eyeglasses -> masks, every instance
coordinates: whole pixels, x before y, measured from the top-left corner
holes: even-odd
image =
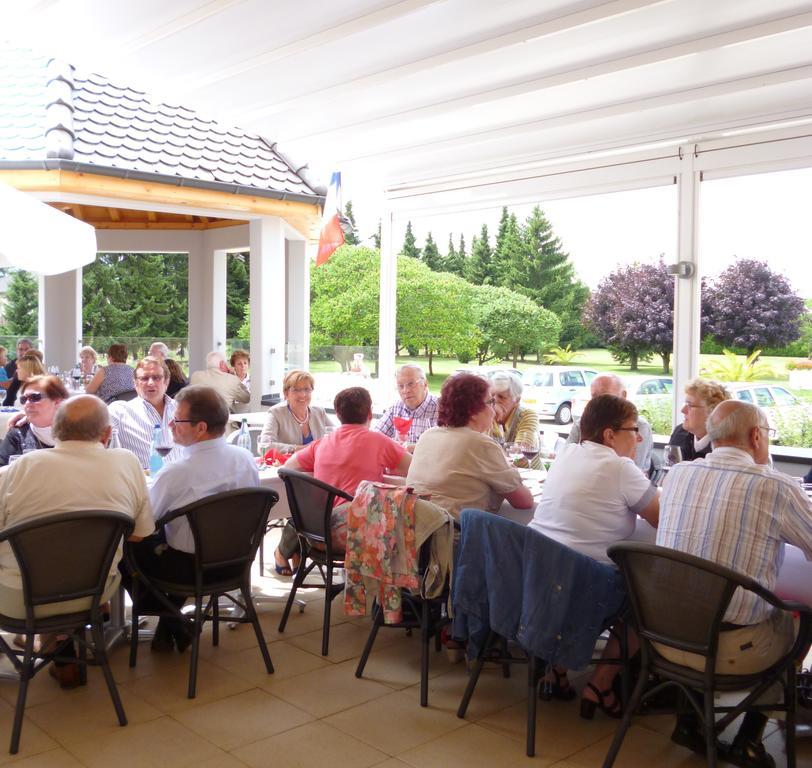
[[[706,408],[707,406],[703,404],[701,404],[691,403],[686,401],[683,403],[683,407],[692,408]]]
[[[44,399],[48,399],[48,397],[42,393],[37,392],[33,392],[29,394],[24,394],[19,397],[20,403],[24,405],[28,402],[37,403]]]
[[[313,388],[308,387],[300,388],[292,387],[290,390],[291,392],[299,394],[308,394],[313,392]]]
[[[633,426],[635,427],[623,427],[613,428],[613,431],[633,431],[631,432],[639,433],[640,428],[637,426]]]
[[[494,407],[496,403],[496,398],[492,397],[484,401],[484,405]]]
[[[769,439],[773,439],[776,437],[777,433],[776,429],[769,427],[759,426],[758,425],[758,429],[766,431]]]
[[[400,391],[414,389],[416,386],[424,381],[423,379],[417,379],[408,382],[398,383],[396,388]]]
[[[176,419],[172,418],[174,419],[170,419],[169,424],[188,423],[199,423],[195,420],[187,419]]]
[[[150,375],[136,376],[135,378],[137,382],[148,382],[150,381],[155,382],[159,382],[163,381],[164,377],[161,373],[160,375]]]

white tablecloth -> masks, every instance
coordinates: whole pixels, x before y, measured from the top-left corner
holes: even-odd
[[[260,481],[262,486],[275,490],[279,495],[279,501],[271,510],[270,519],[282,519],[290,517],[290,511],[286,492],[284,484],[278,475],[277,469],[273,467],[267,467],[260,470]]]

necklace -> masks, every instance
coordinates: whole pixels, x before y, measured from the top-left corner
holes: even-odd
[[[309,405],[307,408],[306,415],[304,419],[299,419],[292,409],[288,404],[288,409],[291,414],[296,422],[301,426],[305,425],[309,420],[310,412]]]

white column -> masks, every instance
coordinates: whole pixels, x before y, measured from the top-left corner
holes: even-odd
[[[40,277],[39,284],[39,307],[38,311],[39,331],[46,365],[58,365],[61,371],[71,368],[78,361],[78,351],[81,346],[82,316],[82,268],[57,275]]]
[[[287,283],[287,366],[307,370],[309,366],[310,312],[310,273],[305,240],[287,240],[287,260],[286,261],[288,278]]]
[[[267,217],[249,222],[250,268],[251,382],[251,410],[260,410],[261,395],[274,392],[281,393],[281,387],[284,376],[286,328],[286,270],[285,239],[281,221],[277,218]]]
[[[201,246],[189,250],[188,311],[189,341],[189,362],[190,372],[204,369],[206,353],[215,350],[225,353],[226,325],[226,250],[212,248],[205,240]]]
[[[678,177],[678,261],[694,264],[694,275],[689,278],[675,277],[673,370],[674,376],[674,425],[681,422],[680,410],[686,383],[698,374],[700,345],[700,314],[701,292],[700,265],[698,253],[698,222],[700,173],[694,169],[694,152],[685,148],[682,163],[683,168]]]
[[[397,258],[392,245],[393,215],[391,209],[386,209],[383,213],[381,224],[380,292],[379,346],[378,353],[379,393],[388,393],[392,386],[396,364],[396,322],[397,300]]]

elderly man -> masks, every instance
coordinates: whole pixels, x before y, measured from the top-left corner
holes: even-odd
[[[138,540],[152,533],[154,528],[144,475],[139,463],[130,452],[119,449],[105,450],[111,431],[107,405],[94,396],[80,395],[63,402],[56,413],[52,432],[57,444],[52,450],[35,451],[22,456],[0,475],[0,528],[44,514],[98,509],[123,512],[136,520],[132,538]],[[0,545],[0,612],[13,617],[25,617],[21,577],[16,561],[8,543]],[[60,668],[57,675],[64,686],[78,683],[78,670],[73,664]],[[110,599],[118,585],[117,571],[114,563],[103,600]],[[66,612],[64,603],[51,610],[50,614]],[[49,606],[39,608],[43,616],[49,614]]]
[[[652,431],[650,425],[642,415],[638,415],[637,423],[639,435],[641,439],[637,446],[634,462],[644,473],[648,473],[651,466],[651,458],[653,443]],[[604,394],[610,394],[627,399],[627,393],[622,380],[616,375],[612,373],[602,373],[594,378],[590,387],[591,398]],[[579,422],[574,422],[567,440],[567,444],[580,442],[581,436]]]
[[[159,360],[165,360],[170,357],[170,351],[165,343],[156,341],[149,347],[148,356],[157,358]]]
[[[177,395],[175,416],[170,422],[175,443],[186,448],[183,458],[165,468],[156,478],[149,491],[155,521],[159,520],[167,513],[210,495],[232,490],[259,486],[259,476],[253,457],[243,449],[227,443],[224,436],[229,414],[226,402],[213,388],[193,385],[180,391]],[[158,536],[145,540],[133,548],[134,555],[146,574],[172,581],[190,582],[194,579],[194,541],[186,519],[182,519],[168,524],[166,528],[166,548]],[[174,645],[182,652],[188,644],[189,638],[180,620],[161,618],[153,643],[153,649],[171,651]],[[179,607],[185,601],[179,597]]]
[[[229,406],[230,412],[240,412],[240,408],[250,402],[250,392],[242,383],[229,367],[224,357],[220,352],[212,351],[206,357],[207,370],[194,372],[190,379],[190,384],[211,387],[224,397]]]
[[[713,561],[747,575],[772,591],[783,559],[784,542],[795,544],[812,560],[812,504],[797,481],[769,467],[769,439],[771,431],[765,414],[754,405],[731,399],[718,404],[706,421],[713,449],[707,457],[675,465],[664,482],[656,543]],[[758,672],[769,667],[790,648],[796,635],[791,616],[774,610],[754,594],[740,590],[733,598],[724,617],[717,658],[717,670],[730,674]],[[760,713],[747,713],[726,759],[737,765],[769,768],[773,763],[760,741],[767,717]],[[705,741],[697,732],[696,718],[682,716],[671,739],[690,748],[701,749]],[[661,649],[666,658],[702,670],[705,660],[692,654]]]
[[[170,375],[165,363],[153,357],[145,357],[137,363],[135,369],[135,388],[138,396],[130,401],[118,401],[110,404],[110,415],[113,427],[116,430],[121,447],[129,450],[136,455],[143,469],[148,469],[154,429],[157,424],[167,433],[176,408],[174,400],[166,395]],[[181,451],[175,446],[164,459],[165,464],[179,459]]]
[[[388,408],[378,420],[372,429],[395,439],[400,435],[405,435],[405,442],[412,447],[426,430],[437,425],[438,407],[438,399],[429,393],[425,373],[419,365],[408,363],[401,366],[396,373],[396,382],[400,400]]]

